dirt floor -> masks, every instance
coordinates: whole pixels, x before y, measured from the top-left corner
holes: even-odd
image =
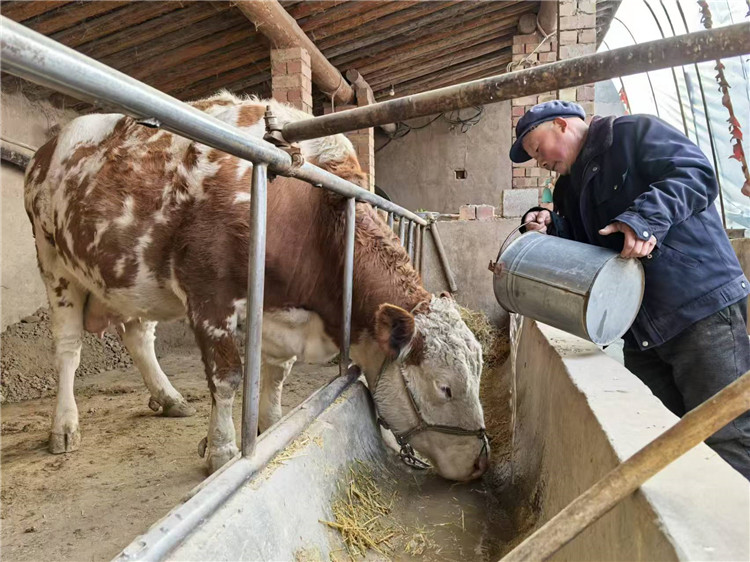
[[[199,441],[206,435],[210,405],[210,399],[200,358],[187,333],[182,340],[178,327],[165,335],[164,340],[179,340],[172,350],[159,352],[163,368],[174,385],[198,411],[191,418],[163,418],[148,409],[149,393],[115,335],[106,337],[104,343],[87,337],[82,364],[84,376],[77,380],[76,395],[80,418],[82,441],[80,449],[72,454],[52,455],[47,452],[47,440],[54,407],[54,374],[51,368],[52,348],[46,316],[38,313],[39,320],[13,326],[3,334],[3,377],[8,396],[50,395],[44,398],[2,404],[2,471],[0,519],[3,560],[9,561],[72,560],[108,560],[181,501],[186,494],[205,477],[204,464],[197,451]],[[337,367],[314,367],[298,365],[285,385],[282,403],[285,413],[338,374]],[[6,380],[6,364],[13,365],[18,374]],[[235,425],[239,428],[240,398],[235,403]]]
[[[198,444],[206,433],[211,402],[200,358],[188,329],[182,324],[161,325],[157,330],[157,356],[176,389],[198,410],[191,418],[163,418],[148,408],[149,392],[116,335],[107,334],[102,342],[87,333],[75,387],[83,441],[78,452],[56,456],[47,453],[47,440],[55,402],[55,371],[47,311],[41,310],[2,333],[2,396],[0,520],[3,559],[8,561],[71,560],[99,560],[111,558],[177,504],[205,477],[204,462],[198,455]],[[487,476],[493,487],[507,479],[508,418],[507,373],[496,367],[484,373],[482,392],[488,431],[493,440],[493,466]],[[296,365],[285,386],[282,402],[285,413],[338,374],[338,368]],[[239,427],[240,396],[235,403],[235,427]]]

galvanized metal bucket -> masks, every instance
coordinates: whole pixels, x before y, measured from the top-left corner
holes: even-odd
[[[624,259],[612,250],[534,232],[529,232],[518,237],[500,252],[496,263],[492,264],[494,292],[497,300],[506,310],[524,315],[566,331],[601,345],[607,345],[623,335],[633,322],[640,307],[644,289],[644,277],[642,265],[638,259]]]

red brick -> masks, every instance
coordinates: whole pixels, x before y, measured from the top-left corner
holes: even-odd
[[[577,6],[575,1],[566,1],[564,0],[559,2],[558,7],[558,13],[560,17],[567,16],[572,16],[576,14]]]
[[[513,186],[514,188],[518,187],[522,188],[533,187],[537,187],[537,180],[533,176],[528,178],[513,178]]]
[[[562,44],[568,44],[577,42],[578,32],[577,30],[569,31],[564,31],[560,32],[559,37]]]
[[[299,90],[288,90],[287,93],[287,100],[291,102],[302,101],[302,92]]]
[[[578,32],[578,43],[596,43],[596,33],[595,29],[583,29]]]
[[[459,220],[472,220],[476,219],[476,205],[463,205],[459,207]]]
[[[537,44],[526,44],[525,47],[525,53],[529,54],[535,51],[536,47],[539,45]],[[530,57],[526,57],[528,61],[529,59],[530,61]]]
[[[516,116],[518,117],[522,116],[525,112],[525,107],[521,106],[514,106],[512,109],[512,116]]]
[[[539,58],[539,62],[544,63],[554,62],[557,60],[557,56],[556,52],[546,52],[544,53],[540,53]]]
[[[277,89],[273,89],[272,93],[272,97],[278,101],[283,102],[288,102],[287,93],[289,91],[285,90]]]
[[[524,35],[521,34],[514,36],[514,42],[517,40],[526,44],[538,44],[541,40],[541,36],[535,32],[535,33]]]
[[[272,60],[271,70],[272,76],[287,74],[287,66],[285,62],[275,61]]]
[[[515,177],[525,177],[525,173],[527,170],[523,168],[514,168],[512,172],[512,176]]]
[[[288,74],[301,74],[303,66],[302,60],[295,60],[293,61],[288,61],[286,64]]]
[[[522,44],[514,44],[512,47],[512,54],[523,54],[524,52],[524,45]]]
[[[488,205],[476,205],[476,216],[477,220],[484,221],[493,220],[495,213],[495,207]]]

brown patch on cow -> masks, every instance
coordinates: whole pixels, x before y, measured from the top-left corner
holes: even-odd
[[[191,142],[185,151],[182,162],[186,169],[191,170],[196,166],[198,162],[199,154],[194,144]]]
[[[244,105],[240,106],[236,125],[239,127],[249,127],[259,122],[263,117],[265,113],[265,108],[259,104],[255,104],[253,105]]]
[[[100,146],[93,144],[88,144],[84,145],[78,145],[70,155],[62,161],[62,166],[69,169],[74,167],[82,160],[90,156],[100,150]]]
[[[61,276],[58,280],[58,285],[56,286],[54,290],[58,297],[62,297],[62,293],[68,288],[69,284],[68,280],[62,277]]]
[[[399,307],[385,303],[379,306],[375,318],[375,338],[381,349],[390,359],[395,359],[401,352],[412,340],[415,333],[415,326],[414,317],[407,311]]]
[[[46,180],[54,153],[57,147],[58,137],[54,137],[37,150],[30,164],[29,177],[34,178],[35,183],[40,184]]]
[[[216,106],[226,106],[233,105],[234,102],[229,100],[219,99],[213,100],[205,100],[190,102],[190,105],[204,112],[209,109]]]

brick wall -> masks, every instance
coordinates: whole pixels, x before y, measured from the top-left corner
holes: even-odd
[[[310,56],[305,49],[295,47],[284,49],[271,49],[272,91],[272,97],[279,101],[285,102],[312,115],[312,89]]]
[[[559,0],[558,29],[559,38],[558,61],[595,53],[596,49],[596,0]],[[559,90],[557,95],[558,99],[577,102],[585,109],[588,119],[594,114],[594,96],[595,84],[590,84],[571,88]]]

